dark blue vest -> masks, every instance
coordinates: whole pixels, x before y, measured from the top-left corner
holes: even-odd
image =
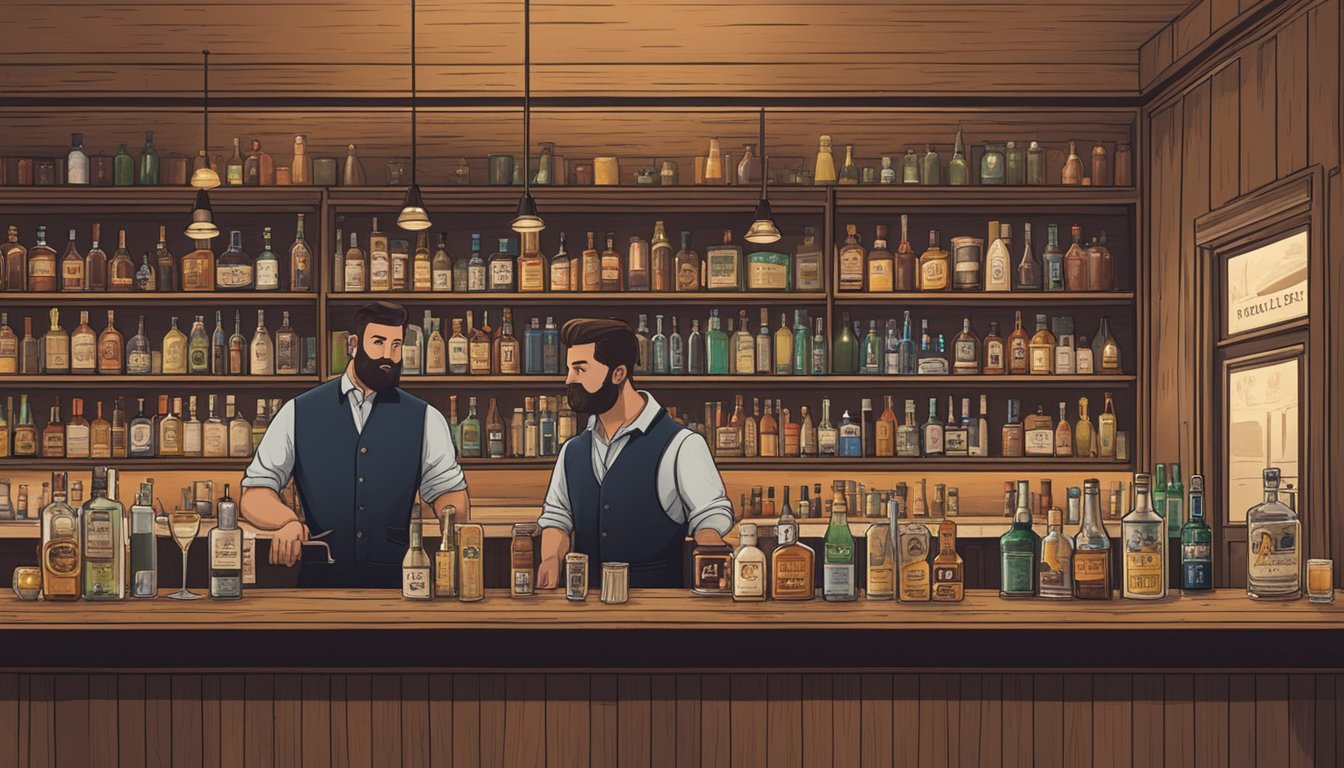
[[[347,396],[341,393],[341,378],[311,389],[295,399],[295,463],[293,472],[311,534],[331,531],[322,539],[330,544],[335,565],[317,564],[301,566],[301,586],[362,587],[399,587],[400,567],[407,549],[409,517],[419,488],[426,403],[400,389],[378,394],[362,433],[356,430]]]
[[[629,564],[629,585],[633,587],[684,588],[683,542],[686,526],[672,521],[664,510],[657,491],[657,472],[662,457],[674,436],[684,428],[660,411],[646,432],[633,432],[599,486],[594,475],[592,459],[592,430],[587,430],[574,438],[565,452],[565,471],[570,507],[574,518],[574,550],[588,555],[591,586],[600,586],[602,562],[625,562]]]

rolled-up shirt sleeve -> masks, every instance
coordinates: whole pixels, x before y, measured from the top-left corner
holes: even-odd
[[[557,457],[548,489],[537,525],[542,528],[557,528],[569,533],[573,528],[573,516],[570,508],[565,470],[565,452],[574,443],[566,442],[561,448]]]
[[[294,400],[289,400],[283,404],[279,411],[273,416],[258,446],[241,482],[241,487],[267,487],[279,493],[289,481],[295,464],[295,415]]]
[[[678,497],[686,513],[686,521],[691,535],[706,529],[714,530],[722,535],[727,534],[733,525],[733,512],[731,504],[726,495],[726,489],[704,438],[697,433],[689,432],[676,448],[673,469]]]
[[[425,503],[431,503],[443,493],[466,490],[467,486],[464,472],[457,460],[449,426],[442,412],[432,406],[427,406],[425,413],[424,434],[422,445],[421,481],[419,490],[421,498]]]

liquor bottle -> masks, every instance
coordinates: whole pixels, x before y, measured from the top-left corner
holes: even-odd
[[[159,157],[153,142],[153,130],[147,130],[145,143],[141,153],[138,165],[138,185],[159,185]]]
[[[579,258],[580,274],[580,289],[585,292],[593,292],[601,290],[601,253],[597,250],[594,232],[587,232],[587,245]]]
[[[226,395],[225,417],[228,423],[228,448],[230,457],[246,457],[253,454],[252,437],[252,424],[235,408],[235,395]]]
[[[70,373],[87,375],[96,373],[98,364],[98,353],[97,336],[88,322],[88,311],[81,310],[79,323],[71,333],[69,338],[70,348]]]
[[[242,249],[241,232],[233,229],[230,233],[230,246],[218,259],[216,263],[215,285],[217,290],[228,291],[251,290],[255,283],[255,268],[251,259]],[[347,258],[347,270],[349,265]]]
[[[14,225],[9,225],[7,241],[0,245],[0,289],[12,291],[21,291],[26,289],[28,280],[27,248],[18,242],[18,227]]]
[[[244,159],[241,153],[239,137],[233,137],[233,152],[226,162],[226,173],[224,179],[225,184],[230,185],[243,185],[244,181]]]
[[[246,356],[245,352],[246,342],[241,330],[241,322],[240,311],[235,311],[235,327],[227,342],[227,374],[232,375],[243,375],[246,371]]]
[[[357,146],[350,143],[347,147],[347,153],[342,168],[341,183],[346,186],[363,186],[366,182],[366,175],[361,161],[357,156]]]
[[[1032,528],[1029,485],[1027,481],[1017,481],[1017,504],[1011,527],[1000,539],[1001,571],[1001,581],[1000,596],[1004,598],[1015,598],[1034,597],[1039,547],[1039,538]]]
[[[336,229],[335,246],[332,257],[331,280],[331,289],[333,293],[341,293],[346,291],[346,285],[347,267],[345,262],[346,258],[346,249],[343,231],[343,217],[338,217]]]
[[[780,313],[780,324],[767,344],[773,356],[773,365],[771,370],[766,372],[785,376],[794,374],[794,333],[788,326],[786,313]],[[763,329],[769,332],[765,327],[767,309],[762,308]],[[801,375],[804,371],[796,371]]]
[[[954,338],[954,358],[953,373],[963,375],[980,374],[980,341],[970,329],[970,318],[964,318],[962,331]]]
[[[1005,183],[1005,158],[1003,150],[997,144],[985,143],[981,158],[979,183],[983,185],[1001,185]]]
[[[159,410],[157,434],[157,455],[161,457],[170,456],[183,456],[183,423],[180,417],[181,411],[181,397],[173,397],[171,410],[167,407],[168,397],[160,394],[159,401]]]
[[[953,155],[948,164],[947,170],[948,184],[956,186],[969,184],[969,170],[965,159],[962,138],[962,129],[958,127],[954,145]]]
[[[857,230],[857,225],[849,224],[846,227],[847,236],[845,242],[840,246],[838,261],[838,269],[839,291],[861,291],[864,287],[864,279],[865,251],[861,244]]]
[[[483,446],[486,451],[485,455],[489,458],[503,458],[505,451],[505,440],[504,436],[505,426],[499,412],[496,398],[489,398],[485,428],[485,441]]]
[[[1073,243],[1062,259],[1063,279],[1063,289],[1069,291],[1087,291],[1087,255],[1081,243],[1082,235],[1081,225],[1073,224],[1071,230]]]
[[[748,328],[748,319],[746,310],[740,310],[736,331],[731,334],[730,347],[729,373],[737,375],[750,375],[755,372],[756,364],[755,340]]]
[[[71,133],[71,148],[67,155],[66,162],[66,183],[73,185],[86,185],[90,183],[89,174],[89,159],[83,148],[83,133]]]
[[[929,529],[922,522],[899,523],[896,548],[899,568],[897,597],[900,602],[926,602],[932,599],[932,581],[931,568],[927,558],[931,547],[931,537]]]
[[[771,575],[769,582],[771,598],[775,600],[809,600],[814,598],[814,570],[815,552],[799,540],[798,526],[789,503],[789,489],[786,484],[783,508],[776,529],[777,545],[772,552],[770,561]]]
[[[368,290],[372,292],[392,291],[392,259],[389,239],[386,233],[379,230],[378,219],[374,216],[369,237],[368,282]],[[347,265],[350,260],[347,255]]]
[[[1061,173],[1061,183],[1065,185],[1081,185],[1083,182],[1083,170],[1081,160],[1077,154],[1075,141],[1070,141],[1068,155]]]
[[[92,225],[92,239],[90,251],[84,258],[83,272],[84,290],[100,292],[108,290],[108,259],[106,254],[100,247],[100,225],[96,223]],[[3,262],[3,248],[0,248],[0,289],[3,288],[4,273]]]
[[[1263,470],[1264,501],[1248,510],[1246,517],[1247,531],[1247,595],[1254,599],[1297,599],[1301,592],[1301,534],[1299,518],[1293,508],[1279,501],[1278,492],[1281,479],[1280,468],[1270,467]]]
[[[272,232],[271,227],[263,227],[263,249],[256,259],[254,267],[255,271],[255,291],[278,291],[280,287],[280,271],[278,258],[272,249]]]
[[[838,184],[850,185],[857,184],[859,180],[859,171],[853,159],[853,144],[846,144],[845,149],[845,158],[840,169],[837,180]]]
[[[275,375],[275,353],[271,337],[264,323],[264,309],[258,309],[257,325],[250,343],[248,358],[250,375]],[[165,353],[165,372],[167,367]]]
[[[1044,314],[1036,314],[1036,331],[1029,343],[1029,374],[1034,375],[1052,375],[1054,371],[1055,345],[1056,340],[1048,327],[1048,317]]]
[[[244,163],[244,184],[254,186],[270,186],[275,184],[275,168],[272,156],[262,150],[259,139],[252,139],[250,152]]]
[[[1073,435],[1072,430],[1067,419],[1066,402],[1059,402],[1059,419],[1053,437],[1053,455],[1060,457],[1070,457],[1074,456]]]
[[[453,269],[453,264],[448,252],[446,242],[446,233],[439,233],[437,246],[430,263],[430,290],[434,292],[450,292],[454,290]]]
[[[932,564],[932,602],[961,602],[964,598],[964,559],[956,552],[956,521],[946,516],[940,523],[938,529],[939,551]]]
[[[893,395],[884,394],[885,406],[884,410],[877,420],[875,426],[874,456],[879,457],[891,457],[896,455],[896,440],[897,422],[896,415],[893,409]]]
[[[1017,267],[1014,290],[1021,291],[1042,291],[1042,267],[1040,262],[1034,254],[1032,243],[1032,226],[1029,222],[1024,225],[1024,248],[1022,257]]]
[[[468,399],[468,415],[462,422],[460,428],[460,440],[458,445],[461,455],[465,457],[478,458],[482,456],[481,424],[477,414],[477,398],[473,396]]]
[[[521,235],[521,251],[517,261],[517,290],[521,292],[540,292],[546,290],[545,280],[548,269],[545,256],[541,253],[539,232],[526,232]],[[426,287],[428,291],[429,263],[427,249],[425,255],[425,269]],[[417,250],[417,261],[420,254]]]
[[[409,524],[409,546],[402,563],[402,597],[407,599],[428,600],[434,596],[431,587],[431,567],[429,559],[423,547],[422,530],[422,521],[420,517],[420,505],[416,503]]]
[[[945,455],[945,425],[942,419],[937,415],[937,398],[932,396],[929,400],[929,414],[927,420],[920,426],[920,439],[922,447],[921,454],[926,457],[939,456]]]
[[[854,458],[863,457],[862,433],[860,425],[852,420],[848,410],[842,413],[841,423],[838,432],[838,455],[842,457]]]
[[[849,312],[842,312],[842,321],[836,329],[833,349],[832,368],[833,373],[841,375],[853,375],[858,373],[860,360],[858,339],[852,331]]]
[[[1109,291],[1114,289],[1114,280],[1113,257],[1106,245],[1106,234],[1103,230],[1098,237],[1093,239],[1087,249],[1087,291]]]
[[[1167,539],[1164,520],[1154,510],[1150,494],[1152,477],[1145,473],[1135,474],[1135,508],[1121,520],[1122,532],[1121,538],[1123,575],[1122,597],[1132,599],[1162,599],[1167,593],[1166,555]]]
[[[182,279],[181,290],[191,292],[213,291],[215,287],[216,267],[214,254],[210,248],[208,240],[196,240],[194,250],[184,255],[181,262]]]
[[[1204,513],[1203,479],[1201,475],[1195,474],[1190,477],[1189,518],[1180,529],[1182,576],[1182,590],[1188,592],[1212,590],[1212,563],[1213,551],[1211,530],[1206,521]],[[1172,499],[1169,494],[1168,501],[1169,509]]]
[[[950,290],[949,267],[949,253],[939,246],[939,230],[931,229],[929,233],[929,248],[919,257],[919,290],[924,291],[945,291]]]
[[[36,244],[27,252],[27,291],[32,292],[57,292],[59,284],[56,252],[46,242],[46,226],[37,227]]]
[[[138,412],[132,419],[128,427],[128,456],[132,458],[148,458],[156,455],[156,436],[153,423],[144,410],[145,397],[137,397],[138,407]]]
[[[445,506],[442,514],[440,546],[435,552],[434,565],[434,596],[445,598],[458,596],[458,555],[456,531],[456,507],[450,504]]]
[[[216,526],[208,534],[209,568],[209,598],[214,599],[237,599],[242,598],[243,534],[238,525],[238,507],[229,494],[230,486],[225,484],[222,498],[218,501]]]
[[[1164,510],[1163,516],[1168,522],[1168,537],[1180,537],[1181,528],[1185,521],[1183,512],[1185,491],[1180,474],[1180,464],[1172,463],[1169,469],[1169,479],[1165,489]],[[1107,411],[1099,419],[1098,433],[1104,435],[1108,428],[1106,419],[1109,413],[1109,429],[1111,433],[1111,456],[1114,457],[1114,423],[1115,419],[1111,406],[1111,399],[1107,398]],[[1103,437],[1098,440],[1104,446],[1107,439]]]
[[[1029,358],[1028,354],[1029,342],[1028,337],[1022,326],[1020,310],[1015,313],[1015,328],[1008,338],[1007,343],[1007,351],[1008,373],[1012,375],[1024,375],[1029,373]]]
[[[1051,223],[1048,227],[1048,240],[1047,245],[1042,255],[1043,269],[1043,290],[1048,291],[1061,291],[1065,289],[1064,265],[1064,255],[1058,244],[1058,225]]]
[[[90,426],[83,414],[84,400],[78,396],[71,399],[71,419],[65,426],[64,442],[66,458],[90,458]]]
[[[738,602],[757,602],[766,600],[766,562],[764,553],[757,547],[757,526],[751,523],[742,523],[739,527],[740,543],[733,555],[732,599]]]
[[[819,185],[833,184],[837,182],[836,169],[832,152],[832,138],[828,135],[820,135],[819,144],[813,176],[814,184]]]
[[[130,581],[130,595],[135,598],[150,599],[157,597],[157,540],[155,528],[155,511],[153,507],[153,480],[140,483],[136,499],[129,511],[130,534],[129,541]]]
[[[34,457],[38,455],[38,440],[37,431],[32,419],[28,394],[21,394],[18,414],[15,420],[12,433],[13,447],[10,455],[17,457]],[[11,418],[13,418],[13,411],[11,411]]]
[[[1100,374],[1118,374],[1122,371],[1118,344],[1110,333],[1108,318],[1103,317],[1098,333],[1094,340],[1094,359],[1100,359]]]
[[[823,291],[823,274],[822,263],[823,255],[821,246],[817,241],[815,227],[805,227],[802,241],[793,255],[794,269],[793,289],[799,291]]]
[[[691,331],[686,340],[685,347],[685,356],[686,362],[685,373],[693,375],[703,374],[705,370],[705,364],[704,360],[705,352],[704,336],[701,332],[698,318],[692,318]],[[673,361],[675,372],[675,357]]]
[[[208,405],[207,419],[201,426],[201,455],[208,458],[220,458],[228,456],[228,426],[218,417],[217,408],[217,395],[210,394],[207,401]]]
[[[314,183],[312,171],[312,162],[306,152],[306,135],[295,135],[293,145],[293,157],[291,165],[292,171],[292,184],[297,185],[309,185]]]
[[[760,421],[759,430],[759,456],[769,458],[782,456],[780,445],[780,430],[772,406],[772,401],[767,397],[765,404],[765,411]]]
[[[41,510],[41,559],[43,598],[49,601],[65,601],[78,600],[82,592],[81,578],[83,550],[81,543],[81,529],[79,513],[67,503],[66,485],[67,475],[63,472],[53,472],[51,478],[51,501]]]
[[[114,186],[127,186],[135,184],[135,161],[128,152],[126,144],[121,142],[113,159],[114,181]]]
[[[1115,458],[1116,453],[1115,449],[1117,429],[1117,421],[1112,394],[1108,391],[1105,395],[1104,412],[1099,416],[1096,433],[1097,455],[1102,458]],[[1177,502],[1177,518],[1174,522],[1168,517],[1171,528],[1171,534],[1176,535],[1181,524],[1179,517],[1179,506],[1180,502],[1178,497]],[[1165,505],[1160,511],[1166,516],[1169,507]],[[1173,471],[1179,471],[1174,464]],[[1154,497],[1158,495],[1154,488]],[[1174,480],[1178,485],[1180,480]]]
[[[357,233],[351,231],[349,239],[350,245],[346,253],[344,263],[345,271],[344,292],[361,292],[372,289],[370,259],[366,258],[365,252],[357,245]]]
[[[705,337],[705,372],[712,375],[729,373],[730,344],[728,335],[722,330],[718,309],[712,309],[709,321],[709,327]]]
[[[84,257],[80,255],[76,246],[76,229],[70,228],[67,249],[61,260],[60,267],[60,290],[65,291],[87,291]]]
[[[96,414],[90,425],[90,458],[112,458],[112,434],[110,422],[104,418],[103,407],[103,401],[99,400],[96,405]],[[0,441],[7,441],[8,437],[4,422],[3,411],[0,411]],[[6,455],[5,450],[8,446],[0,446],[0,456]]]
[[[90,497],[80,509],[79,514],[82,525],[83,597],[89,600],[116,600],[124,597],[126,585],[122,527],[124,508],[116,499],[116,471],[99,465],[93,469]]]
[[[1073,596],[1080,599],[1112,599],[1110,540],[1101,520],[1100,501],[1100,484],[1098,479],[1086,479],[1084,483],[1082,520],[1080,528],[1074,539],[1073,564]]]
[[[42,369],[45,374],[66,374],[70,372],[70,341],[69,336],[59,324],[59,309],[54,307],[49,310],[50,328],[42,338],[43,362]]]
[[[896,263],[894,254],[888,250],[887,235],[887,227],[883,225],[877,225],[873,247],[867,255],[867,290],[874,293],[883,292],[892,292],[895,288],[895,279]]]
[[[830,601],[855,601],[858,595],[855,573],[854,541],[847,520],[848,511],[843,481],[836,481],[825,540],[823,570],[823,599]]]
[[[275,373],[281,375],[298,375],[301,366],[300,353],[300,339],[290,324],[289,310],[284,310],[282,314],[282,323],[275,336]]]
[[[492,369],[494,373],[505,375],[521,375],[521,350],[520,345],[513,331],[512,309],[508,307],[504,307],[500,336],[494,340],[492,355]]]
[[[713,291],[742,291],[745,283],[743,272],[743,252],[741,246],[733,245],[733,234],[731,229],[725,229],[722,242],[707,249],[705,253],[706,271],[706,289]]]
[[[1072,541],[1062,534],[1063,512],[1057,507],[1050,507],[1047,512],[1047,535],[1041,539],[1041,559],[1039,571],[1038,588],[1039,596],[1046,598],[1066,599],[1073,596]]]
[[[498,247],[497,251],[491,254],[488,263],[488,281],[487,290],[493,292],[515,292],[517,288],[516,270],[514,257],[510,250],[511,238],[499,238],[497,242]]]
[[[985,291],[1002,292],[1011,290],[1012,276],[1011,259],[1012,229],[1011,224],[991,221],[989,227],[990,245],[986,254],[986,272]]]

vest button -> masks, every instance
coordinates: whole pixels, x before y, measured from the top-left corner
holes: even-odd
[[[364,511],[366,510],[366,506],[361,504],[358,508],[360,511]]]
[[[364,482],[364,478],[362,476],[358,477],[358,479],[359,484]]]
[[[360,453],[365,455],[368,451],[367,447],[361,447],[360,449]]]
[[[609,504],[603,504],[603,509],[605,510],[609,510],[610,508]]]
[[[357,538],[362,539],[363,537],[363,532],[359,530],[356,535]]]
[[[607,538],[608,536],[608,532],[606,531],[602,531],[601,533],[601,537],[603,538]]]

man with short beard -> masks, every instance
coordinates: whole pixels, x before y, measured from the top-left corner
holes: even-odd
[[[244,477],[240,506],[243,517],[260,529],[272,531],[269,562],[289,566],[299,561],[303,542],[318,535],[330,546],[333,564],[323,562],[300,566],[299,586],[396,588],[401,584],[401,564],[409,543],[409,518],[418,493],[441,520],[445,506],[453,505],[462,517],[470,512],[465,477],[458,463],[448,424],[440,410],[398,388],[408,311],[402,305],[379,301],[360,308],[355,317],[355,332],[348,338],[356,351],[342,376],[312,389],[285,403],[272,419]],[[278,494],[293,477],[306,517],[301,521]]]
[[[571,319],[559,332],[567,348],[567,393],[570,406],[577,412],[591,414],[586,430],[566,442],[560,451],[538,523],[543,530],[537,582],[540,588],[555,588],[564,556],[571,550],[588,554],[591,585],[600,583],[601,562],[627,562],[630,587],[684,588],[683,543],[688,530],[698,544],[720,544],[733,523],[732,508],[704,437],[677,424],[649,392],[635,390],[631,374],[640,354],[637,339],[627,322],[613,319]]]

